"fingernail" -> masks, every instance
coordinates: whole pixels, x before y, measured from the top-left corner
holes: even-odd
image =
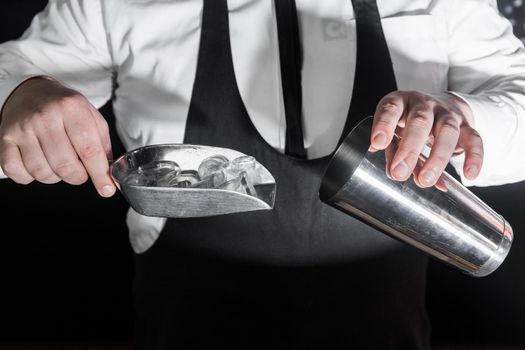
[[[392,172],[394,177],[399,180],[405,179],[409,174],[409,168],[407,163],[403,161],[401,161],[393,170]]]
[[[477,176],[478,170],[477,166],[469,166],[466,170],[466,176],[470,178]]]
[[[385,133],[380,131],[374,137],[373,141],[377,147],[386,147],[387,138]]]
[[[421,183],[422,181],[423,185],[430,186],[434,184],[436,178],[436,174],[435,171],[431,170],[428,170],[421,174]]]
[[[113,195],[114,191],[114,187],[110,185],[106,185],[102,188],[101,193],[102,195],[106,197]]]

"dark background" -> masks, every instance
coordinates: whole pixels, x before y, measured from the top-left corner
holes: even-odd
[[[86,343],[127,342],[131,337],[133,322],[131,291],[133,263],[124,220],[127,204],[119,194],[109,200],[99,197],[90,183],[81,186],[32,184],[28,186],[18,185],[9,180],[0,181],[1,224],[0,238],[0,342],[82,342]],[[525,182],[488,188],[470,188],[483,200],[506,218],[513,226],[516,237],[511,252],[502,266],[492,275],[478,279],[464,275],[438,262],[430,261],[428,282],[428,306],[433,325],[434,344],[499,345],[525,346],[525,243],[520,234],[525,231],[524,205]],[[45,6],[45,0],[21,0],[3,3],[0,12],[0,42],[18,37],[28,25],[33,15]],[[517,37],[525,37],[523,0],[499,0],[499,8],[513,22]],[[119,156],[124,150],[113,134],[114,154]],[[112,126],[113,119],[110,105],[101,109]]]

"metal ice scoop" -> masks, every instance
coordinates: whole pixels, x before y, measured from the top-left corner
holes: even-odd
[[[251,211],[273,209],[276,187],[275,180],[269,171],[253,158],[251,172],[255,174],[250,185],[251,190],[244,193],[232,190],[229,185],[222,188],[178,187],[165,185],[166,168],[170,163],[177,164],[185,175],[189,172],[197,173],[203,160],[218,155],[222,156],[231,161],[237,159],[244,159],[248,157],[244,154],[231,149],[207,146],[178,144],[162,144],[142,147],[128,152],[114,161],[110,167],[110,173],[117,186],[132,208],[139,213],[148,216],[177,218],[188,217],[199,217]],[[145,183],[135,181],[134,177],[138,170],[145,167],[150,171],[155,169],[149,165],[159,163],[159,176],[151,178]]]

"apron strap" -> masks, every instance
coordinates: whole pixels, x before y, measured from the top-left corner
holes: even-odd
[[[381,24],[381,20],[377,6],[376,0],[352,0],[356,21],[357,46],[355,75],[351,103],[345,126],[339,144],[343,141],[346,136],[358,122],[370,115],[373,115],[379,101],[387,94],[393,91],[397,90],[397,86],[392,63],[390,55]]]

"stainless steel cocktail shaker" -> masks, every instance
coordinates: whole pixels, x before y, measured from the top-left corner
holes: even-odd
[[[322,201],[371,225],[391,236],[412,245],[436,258],[473,276],[485,276],[497,269],[504,260],[510,250],[513,238],[512,228],[505,219],[494,211],[464,186],[445,172],[440,179],[442,189],[418,187],[411,178],[403,183],[389,179],[385,170],[385,151],[368,152],[372,122],[371,116],[362,121],[346,138],[334,155],[324,175],[319,194]]]

